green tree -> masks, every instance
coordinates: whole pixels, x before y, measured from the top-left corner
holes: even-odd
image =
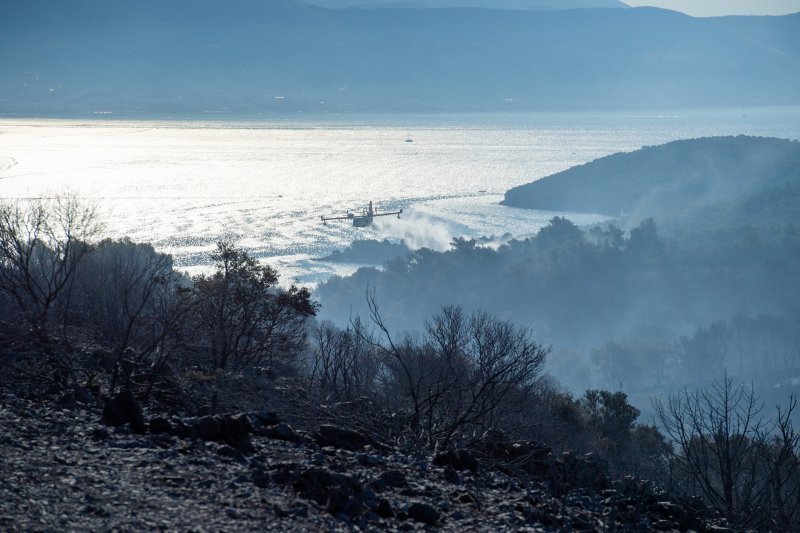
[[[557,216],[550,220],[549,224],[541,229],[535,237],[535,242],[540,249],[545,250],[565,245],[584,242],[584,234],[571,220]]]
[[[629,404],[627,396],[624,392],[611,392],[604,390],[587,390],[584,397],[584,405],[591,425],[598,430],[602,437],[613,443],[619,443],[627,437],[634,428],[641,411]]]
[[[193,278],[194,313],[197,326],[195,338],[203,347],[216,371],[224,371],[230,367],[239,368],[266,364],[272,366],[289,361],[299,353],[306,340],[306,320],[316,314],[316,305],[311,301],[309,290],[292,285],[289,289],[277,288],[278,273],[270,267],[261,264],[246,252],[222,241],[212,255],[217,271],[210,276],[200,275]],[[213,402],[216,408],[216,391]]]
[[[627,246],[630,251],[635,253],[642,254],[660,255],[664,250],[664,245],[658,234],[655,221],[651,218],[647,218],[641,222],[638,226],[630,230],[630,235]]]

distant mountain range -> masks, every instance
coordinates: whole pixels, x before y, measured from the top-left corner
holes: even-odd
[[[588,8],[625,8],[630,6],[618,0],[299,0],[305,3],[327,8],[347,8],[351,7],[388,8],[460,8],[464,7],[496,9],[539,10],[558,10]]]
[[[509,206],[556,211],[590,212],[629,218],[635,223],[646,217],[655,217],[661,226],[686,228],[694,226],[713,231],[746,227],[771,228],[796,224],[797,215],[800,211],[800,142],[773,138],[738,136],[734,137],[715,137],[676,141],[627,153],[610,155],[507,191],[502,204]]]
[[[477,112],[681,107],[715,105],[800,104],[800,16],[697,18],[654,8],[523,11],[492,9],[328,9],[286,0],[4,0],[0,5],[0,113],[37,115],[80,114],[103,111],[125,114],[392,112]]]

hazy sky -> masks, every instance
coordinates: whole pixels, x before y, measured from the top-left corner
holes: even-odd
[[[800,0],[622,0],[630,6],[655,6],[682,12],[698,17],[732,15],[779,15],[800,12]]]

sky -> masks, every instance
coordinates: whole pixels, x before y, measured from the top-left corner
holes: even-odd
[[[800,12],[800,0],[622,0],[630,6],[653,6],[680,11],[693,16],[700,17],[734,15],[781,15]]]

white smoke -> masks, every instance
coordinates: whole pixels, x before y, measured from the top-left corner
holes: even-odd
[[[437,251],[448,251],[451,247],[452,235],[450,230],[445,223],[418,213],[403,213],[400,219],[393,217],[379,217],[375,219],[373,225],[381,238],[396,239],[402,239],[409,249],[414,250],[425,248]]]
[[[0,174],[1,174],[9,170],[17,164],[17,160],[11,157],[4,156],[0,156]],[[4,177],[0,176],[0,180]]]

